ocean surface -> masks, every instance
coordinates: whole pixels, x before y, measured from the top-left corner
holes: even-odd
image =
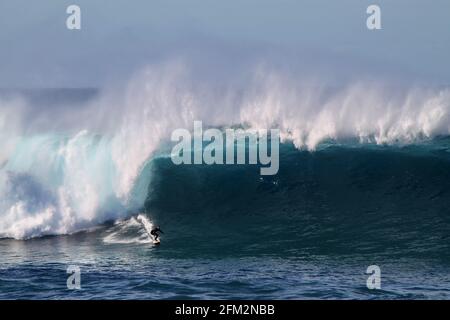
[[[66,124],[97,116],[81,104],[99,105],[97,90],[73,90],[23,91],[18,101],[14,90],[3,91],[1,115],[10,114],[9,121],[0,122],[2,150],[0,163],[0,299],[450,299],[450,139],[441,128],[448,128],[448,101],[444,101],[440,116],[420,122],[425,128],[405,122],[385,135],[393,140],[362,139],[353,135],[351,128],[336,132],[336,137],[321,139],[311,148],[298,146],[298,139],[285,139],[280,147],[280,169],[276,176],[261,176],[258,165],[174,165],[164,148],[145,149],[166,125],[155,122],[148,132],[140,122],[141,117],[130,117],[121,122],[102,113],[102,126],[93,121],[86,132]],[[378,265],[381,271],[381,290],[367,289],[367,267]],[[80,289],[71,290],[67,286],[68,266],[80,267]],[[158,224],[164,232],[159,246],[153,245],[147,227]],[[371,136],[371,125],[361,128],[357,127]],[[395,120],[403,119],[394,117],[387,124],[395,127]]]

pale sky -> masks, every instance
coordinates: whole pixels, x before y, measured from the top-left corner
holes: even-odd
[[[101,86],[108,80],[126,76],[141,66],[150,63],[155,63],[173,56],[203,52],[219,52],[232,61],[242,57],[250,58],[267,50],[279,52],[300,52],[309,56],[309,63],[314,65],[315,59],[338,65],[343,56],[347,62],[365,65],[369,71],[384,68],[423,80],[446,84],[450,84],[450,0],[381,0],[377,1],[359,0],[135,0],[60,0],[0,0],[0,87],[70,87]],[[366,8],[371,4],[378,4],[382,11],[382,30],[370,31],[366,28]],[[66,29],[66,9],[71,3],[81,6],[82,29],[77,32]]]

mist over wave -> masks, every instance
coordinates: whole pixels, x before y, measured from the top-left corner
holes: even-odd
[[[139,211],[148,197],[148,187],[152,177],[151,164],[153,157],[163,152],[172,131],[177,128],[192,128],[193,120],[202,120],[205,126],[221,127],[235,125],[244,125],[250,128],[280,128],[283,141],[292,141],[296,148],[314,151],[323,141],[353,139],[365,143],[405,145],[450,134],[450,88],[434,88],[410,85],[392,86],[386,79],[346,80],[338,86],[330,84],[325,76],[304,76],[300,71],[274,67],[264,63],[230,71],[222,78],[220,73],[200,71],[183,59],[146,67],[124,83],[115,83],[84,102],[37,105],[19,93],[0,97],[0,237],[23,239],[51,234],[65,234],[88,228],[108,220],[124,218]]]

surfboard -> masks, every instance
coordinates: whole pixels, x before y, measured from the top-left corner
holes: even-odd
[[[155,245],[159,245],[160,244],[160,240],[159,239],[157,240],[153,240],[153,244]]]

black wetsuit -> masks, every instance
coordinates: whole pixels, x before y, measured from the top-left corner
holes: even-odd
[[[157,241],[159,237],[159,232],[163,233],[161,229],[158,227],[154,228],[153,228],[150,233],[154,238],[155,241]]]

